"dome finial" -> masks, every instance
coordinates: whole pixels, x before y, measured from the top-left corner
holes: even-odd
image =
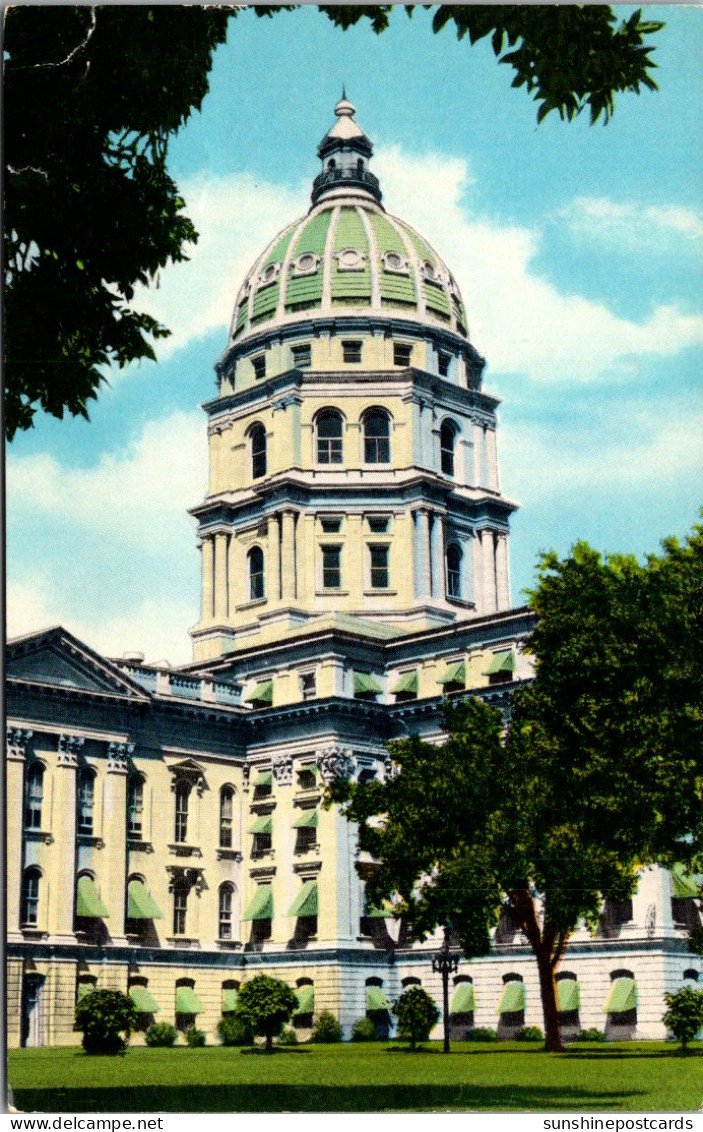
[[[346,100],[346,95],[345,84],[343,81],[342,97],[342,101]]]

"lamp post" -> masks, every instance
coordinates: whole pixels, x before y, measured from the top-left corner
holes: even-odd
[[[444,930],[444,938],[442,948],[432,959],[432,972],[441,973],[443,993],[443,1018],[444,1036],[443,1053],[450,1053],[449,1030],[449,975],[458,971],[460,953],[450,951],[449,944],[449,925],[445,925]]]

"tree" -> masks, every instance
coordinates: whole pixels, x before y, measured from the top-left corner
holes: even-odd
[[[107,1054],[114,1055],[122,1052],[125,1048],[138,1019],[137,1010],[130,997],[115,990],[94,990],[83,998],[76,1006],[75,1015],[76,1029],[83,1032],[82,1045],[87,1054]]]
[[[434,1001],[421,986],[410,986],[403,993],[392,1009],[398,1020],[398,1031],[401,1038],[410,1042],[410,1049],[415,1051],[417,1043],[428,1039],[431,1030],[438,1020],[440,1013]]]
[[[663,1016],[662,1020],[667,1027],[681,1043],[681,1051],[684,1057],[687,1053],[687,1043],[693,1040],[703,1027],[703,991],[688,987],[683,987],[678,991],[665,994],[664,998],[668,1009]]]
[[[259,1034],[265,1037],[265,1051],[270,1054],[273,1050],[273,1038],[279,1034],[284,1024],[288,1022],[297,1009],[297,997],[293,990],[283,981],[264,975],[258,975],[240,987],[234,1014],[248,1024]]]
[[[237,7],[175,6],[81,6],[18,5],[7,9],[4,27],[5,77],[5,424],[7,439],[32,426],[37,408],[62,419],[64,413],[88,417],[88,406],[106,380],[105,368],[155,356],[153,342],[170,334],[166,327],[131,306],[137,284],[154,284],[166,263],[182,261],[197,235],[167,165],[169,140],[203,102],[215,47],[224,41]],[[513,86],[523,86],[539,104],[538,119],[555,110],[568,121],[588,106],[593,121],[611,116],[616,92],[655,89],[646,38],[663,25],[641,21],[639,11],[619,24],[610,6],[545,6],[441,5],[434,10],[433,31],[451,25],[472,44],[489,35],[495,55],[514,70]],[[329,5],[321,9],[341,29],[368,18],[377,33],[387,27],[391,6]],[[289,6],[255,5],[257,16],[269,16]]]

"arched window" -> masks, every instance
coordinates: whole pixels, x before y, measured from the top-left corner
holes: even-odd
[[[41,871],[33,866],[26,869],[23,876],[21,906],[21,922],[23,926],[35,927],[38,923],[39,893],[40,889]]]
[[[219,891],[219,903],[218,938],[221,940],[231,940],[233,937],[232,931],[233,915],[233,906],[234,886],[229,882],[221,885]]]
[[[255,546],[248,552],[248,562],[249,580],[250,600],[264,599],[265,594],[264,554],[260,547]]]
[[[30,764],[27,773],[25,792],[25,827],[29,829],[40,830],[42,821],[43,783],[44,768],[39,762]]]
[[[260,478],[266,475],[267,469],[267,444],[266,431],[263,425],[257,423],[251,430],[250,435],[251,451],[252,479]]]
[[[390,463],[390,418],[385,411],[377,409],[371,411],[365,416],[363,424],[364,448],[364,460],[367,464]]]
[[[128,781],[128,838],[135,840],[141,840],[143,832],[143,795],[144,779],[138,775],[131,775]]]
[[[221,848],[232,848],[233,844],[233,818],[234,788],[228,785],[223,787],[220,792],[220,822],[219,843]]]
[[[78,834],[93,835],[94,806],[94,784],[95,776],[93,771],[89,769],[83,769],[80,774],[78,788]]]
[[[441,469],[443,474],[454,477],[455,472],[455,444],[457,432],[455,425],[449,421],[445,421],[442,425],[440,431]]]
[[[463,554],[460,546],[456,543],[452,543],[447,546],[446,555],[446,572],[447,596],[457,598],[461,598],[462,594],[461,575],[461,570]]]
[[[341,464],[343,460],[343,422],[341,414],[334,410],[327,410],[320,414],[317,420],[317,462],[323,464]]]
[[[176,783],[175,792],[175,816],[174,837],[175,843],[185,843],[187,839],[189,801],[191,790],[191,785],[186,779],[181,779]]]

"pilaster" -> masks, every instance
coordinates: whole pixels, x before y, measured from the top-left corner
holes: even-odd
[[[53,937],[62,937],[66,943],[74,939],[74,922],[76,855],[76,783],[78,764],[78,754],[84,743],[83,737],[63,733],[59,737],[54,802],[53,827],[55,842],[51,849],[54,865],[50,882],[50,898],[48,912],[49,931]]]
[[[281,559],[281,580],[282,600],[291,601],[295,600],[297,592],[296,565],[295,513],[293,510],[285,509],[282,516]]]
[[[496,537],[495,554],[497,601],[497,607],[498,611],[509,609],[511,604],[508,556],[508,535],[504,532],[499,532]]]
[[[227,557],[228,535],[223,532],[217,532],[214,537],[214,618],[220,623],[228,617],[228,594]]]
[[[20,904],[21,897],[23,857],[22,852],[22,842],[24,818],[24,770],[27,752],[33,735],[32,731],[8,727],[6,735],[6,776],[7,798],[6,826],[8,864],[7,887],[7,928],[11,937],[19,938]]]
[[[429,515],[426,508],[419,508],[414,512],[415,520],[415,558],[416,570],[415,591],[416,597],[421,598],[429,597],[431,590]]]
[[[126,828],[127,802],[126,792],[129,761],[134,751],[134,743],[109,743],[104,794],[104,838],[106,846],[102,871],[103,890],[106,895],[110,914],[109,929],[113,943],[125,943],[125,904],[127,885],[127,832]]]
[[[445,595],[444,564],[444,539],[443,518],[439,513],[435,513],[433,517],[431,531],[432,579],[432,596],[436,599],[443,599]]]
[[[204,621],[212,620],[214,612],[214,554],[213,537],[209,535],[203,535],[202,540],[202,617]]]

